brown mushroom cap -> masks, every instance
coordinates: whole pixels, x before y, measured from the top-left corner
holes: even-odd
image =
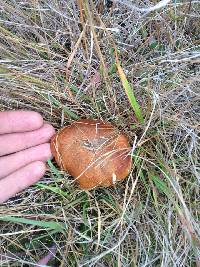
[[[51,140],[51,151],[58,165],[65,170],[77,180],[82,189],[91,189],[101,185],[106,187],[112,185],[117,181],[123,180],[130,172],[132,164],[130,153],[130,146],[127,137],[119,132],[119,131],[116,127],[109,123],[98,120],[86,119],[77,121],[59,131]]]

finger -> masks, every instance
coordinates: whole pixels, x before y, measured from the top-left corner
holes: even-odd
[[[23,190],[33,184],[37,182],[45,173],[46,168],[44,163],[39,161],[31,163],[30,164],[18,170],[0,181],[0,203],[2,203],[7,200],[11,197],[15,195],[17,193]]]
[[[44,162],[51,158],[51,153],[50,146],[49,142],[44,144],[40,145],[24,150],[21,151],[7,156],[1,157],[0,158],[0,179],[25,166],[32,162],[37,161],[42,161]]]
[[[35,146],[41,144],[48,142],[55,132],[54,128],[50,125],[49,124],[45,124],[39,129],[31,132],[19,133],[0,135],[0,156],[9,154]]]
[[[42,116],[38,113],[33,111],[24,111],[20,110],[22,111],[12,111],[0,112],[0,134],[10,133],[19,132],[31,131],[40,128],[43,124],[43,120]]]

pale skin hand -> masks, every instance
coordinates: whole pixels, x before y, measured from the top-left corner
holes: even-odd
[[[51,154],[49,142],[55,131],[51,125],[45,124],[40,114],[30,111],[10,111],[6,112],[0,112],[0,203],[2,203],[19,192],[38,181],[44,174],[46,169],[45,164],[46,161],[51,158]]]

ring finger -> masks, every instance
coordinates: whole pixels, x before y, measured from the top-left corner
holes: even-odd
[[[42,161],[44,162],[51,158],[51,154],[49,142],[44,144],[40,145],[24,150],[21,151],[7,156],[1,157],[0,158],[0,179],[8,175],[30,163],[34,161]]]

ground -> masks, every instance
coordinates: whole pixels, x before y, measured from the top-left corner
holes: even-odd
[[[199,132],[200,104],[199,100],[200,50],[200,1],[190,0],[186,1],[128,0],[94,0],[49,0],[13,1],[0,0],[0,110],[26,109],[38,111],[57,129],[79,118],[96,118],[111,122],[127,135],[132,147],[133,168],[129,177],[112,188],[100,188],[87,192],[80,190],[69,175],[59,170],[54,161],[48,162],[49,170],[40,182],[15,197],[0,207],[1,222],[0,235],[1,254],[6,253],[7,257],[1,257],[1,266],[34,266],[52,250],[53,255],[48,263],[49,266],[116,266],[120,267],[133,266],[200,266],[200,230],[198,222],[199,216]]]

